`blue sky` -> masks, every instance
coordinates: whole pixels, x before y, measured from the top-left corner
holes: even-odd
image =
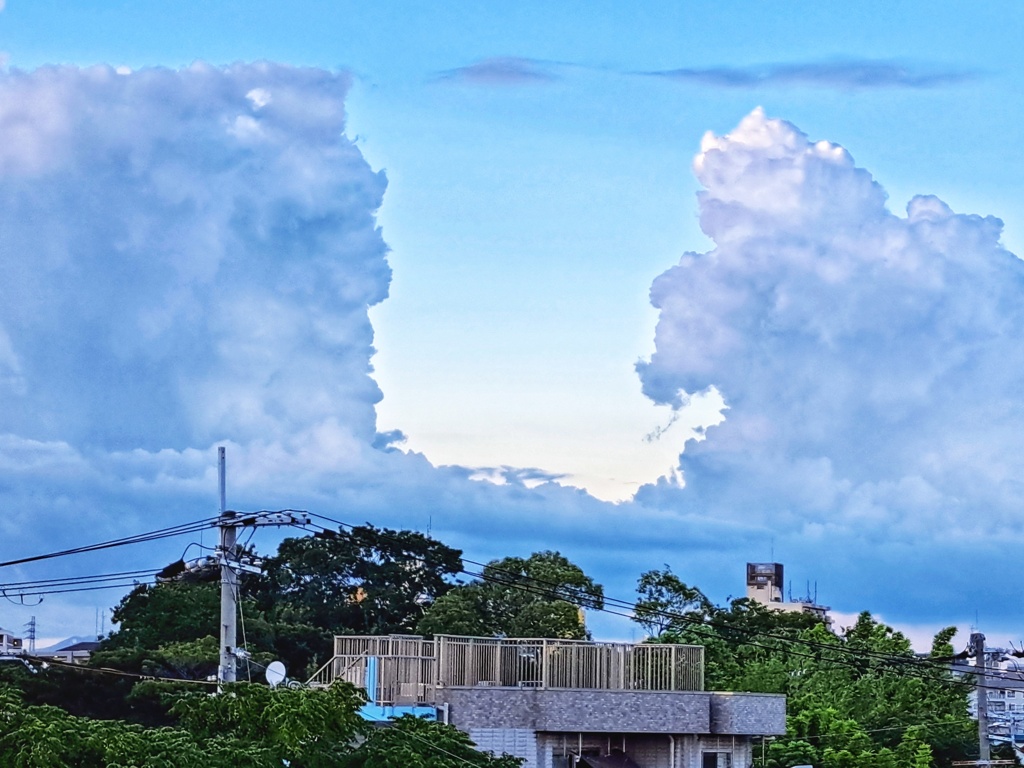
[[[666,564],[719,600],[742,592],[743,562],[774,557],[841,612],[871,609],[906,628],[977,622],[992,636],[1014,639],[1022,618],[1012,606],[1020,465],[1020,276],[1014,256],[1024,251],[1020,193],[1019,5],[762,3],[519,3],[499,10],[493,3],[9,2],[0,14],[0,49],[6,57],[1,118],[0,393],[9,403],[0,422],[0,496],[8,510],[2,548],[10,557],[200,517],[216,505],[215,445],[228,443],[236,506],[304,506],[347,519],[431,530],[477,559],[555,547],[579,562],[617,596],[627,596],[640,570]],[[17,626],[34,612],[87,631],[106,595],[0,611],[0,625]],[[50,565],[69,573],[109,570],[111,560]],[[397,430],[406,438],[382,453],[377,435]],[[990,575],[983,596],[970,586],[979,568]],[[178,552],[132,554],[140,565]]]

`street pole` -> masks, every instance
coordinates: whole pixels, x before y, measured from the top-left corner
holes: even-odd
[[[230,564],[235,554],[237,531],[234,521],[235,513],[229,513],[226,508],[226,468],[225,447],[218,447],[219,467],[220,513],[220,543],[219,552],[221,563],[221,581],[220,658],[218,670],[218,684],[233,683],[236,679],[236,649],[237,631],[236,627],[237,613],[238,576]]]
[[[987,764],[991,761],[990,745],[988,731],[987,658],[985,650],[985,636],[981,633],[972,633],[970,639],[971,645],[974,649],[976,681],[975,685],[977,701],[979,753],[979,764]]]

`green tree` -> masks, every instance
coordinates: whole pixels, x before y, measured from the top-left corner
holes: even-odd
[[[330,654],[333,635],[347,633],[381,634],[411,631],[427,607],[450,587],[447,579],[461,568],[460,552],[418,533],[361,526],[348,531],[284,540],[275,556],[265,559],[266,575],[243,578],[240,606],[239,640],[260,664],[279,657],[298,677],[310,672]],[[192,580],[140,585],[119,602],[112,613],[119,630],[111,634],[94,656],[95,664],[150,675],[187,679],[204,679],[215,672],[218,661],[220,597],[219,583]],[[144,701],[136,695],[135,709]]]
[[[343,765],[347,768],[450,768],[454,766],[485,768],[520,768],[522,760],[506,755],[496,757],[492,754],[477,752],[468,736],[454,728],[443,724],[406,715],[396,720],[390,727],[375,729],[358,748],[351,753]]]
[[[643,573],[638,581],[638,599],[635,606],[634,617],[651,635],[658,636],[671,628],[680,629],[684,622],[704,622],[715,608],[701,591],[684,583],[673,573],[667,564],[664,570],[653,570]]]
[[[838,635],[811,614],[775,612],[749,600],[734,600],[725,608],[705,604],[699,591],[682,583],[667,570],[643,574],[639,583],[638,618],[656,634],[652,641],[694,643],[705,647],[705,682],[709,689],[779,693],[787,695],[787,736],[774,742],[767,751],[767,768],[804,764],[839,768],[897,764],[901,768],[918,768],[932,763],[944,767],[971,754],[975,726],[967,714],[967,686],[953,677],[948,665],[955,628],[948,628],[935,635],[931,661],[917,658],[907,638],[865,612]],[[926,731],[919,724],[930,723]]]
[[[173,581],[135,587],[112,611],[119,628],[105,639],[91,660],[92,666],[104,666],[149,675],[185,679],[205,679],[216,672],[218,662],[220,599],[219,584],[204,582],[179,582]],[[330,632],[300,623],[270,619],[257,606],[255,600],[243,595],[240,605],[240,645],[244,645],[264,665],[274,658],[281,658],[289,668],[303,674],[317,658],[325,656],[330,650]]]
[[[265,561],[265,576],[246,580],[260,610],[273,620],[314,626],[332,634],[374,634],[407,633],[413,630],[426,609],[451,588],[450,578],[462,570],[461,552],[417,532],[380,529],[367,525],[337,532],[327,531],[312,537],[290,538],[281,543],[277,554]]]
[[[191,642],[208,635],[212,637],[218,632],[220,601],[219,584],[196,582],[166,582],[153,585],[141,585],[135,588],[114,607],[111,617],[119,628],[103,641],[102,648],[106,651],[130,649],[154,649],[174,643]]]
[[[539,637],[582,639],[588,636],[583,613],[584,608],[603,608],[603,588],[584,573],[582,569],[557,552],[545,551],[532,554],[529,558],[509,557],[491,562],[484,568],[481,579],[454,588],[435,602],[417,625],[417,632],[429,635],[442,633],[484,636]]]
[[[231,686],[220,696],[202,692],[179,695],[171,711],[178,720],[170,727],[149,728],[116,720],[99,720],[74,716],[57,707],[26,704],[12,687],[0,684],[0,765],[21,768],[275,768],[286,765],[296,768],[413,768],[466,768],[518,768],[521,761],[507,756],[497,757],[475,751],[468,737],[450,726],[406,716],[387,728],[373,727],[357,714],[364,699],[360,691],[343,683],[320,690],[277,688],[242,683]]]
[[[258,745],[227,737],[202,740],[182,728],[148,728],[115,720],[99,720],[74,716],[55,706],[26,705],[12,688],[0,686],[0,764],[14,768],[126,768],[133,766],[140,768],[268,768],[281,765],[273,762],[273,754]]]
[[[276,766],[285,761],[294,766],[317,768],[337,765],[348,755],[356,738],[366,731],[366,723],[357,712],[365,699],[361,692],[347,684],[335,684],[326,689],[314,689],[278,687],[274,689],[261,685],[243,683],[231,686],[224,695],[213,696],[197,693],[180,698],[171,710],[186,730],[201,742],[209,742],[225,736],[273,756]]]

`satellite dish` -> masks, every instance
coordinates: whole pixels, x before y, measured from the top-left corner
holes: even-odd
[[[273,661],[266,669],[265,676],[268,684],[273,688],[282,683],[286,678],[286,669],[284,665],[281,661]]]

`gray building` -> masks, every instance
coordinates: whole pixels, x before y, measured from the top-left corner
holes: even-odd
[[[989,668],[986,679],[981,685],[972,689],[968,699],[969,715],[976,720],[978,716],[978,695],[983,692],[987,703],[987,713],[988,731],[993,744],[1004,743],[1024,744],[1024,664],[1015,659]],[[955,664],[953,668],[954,674],[959,677],[974,676],[976,669],[973,663],[965,663]]]
[[[704,691],[703,647],[666,644],[631,644],[545,639],[481,638],[440,635],[429,641],[418,636],[336,637],[335,655],[309,683],[324,686],[340,678],[366,689],[369,702],[362,713],[369,719],[382,721],[408,713],[440,719],[467,733],[480,749],[525,758],[525,768],[633,768],[746,768],[751,764],[754,739],[785,734],[785,698],[780,695]]]
[[[804,599],[784,601],[783,597],[784,567],[781,563],[747,563],[746,567],[747,579],[746,597],[773,611],[808,614],[816,617],[831,628],[832,620],[828,613],[831,607],[818,604],[816,598],[812,598],[810,594]]]
[[[23,642],[22,638],[5,629],[0,626],[0,654],[4,655],[15,654],[20,654],[24,652]]]

